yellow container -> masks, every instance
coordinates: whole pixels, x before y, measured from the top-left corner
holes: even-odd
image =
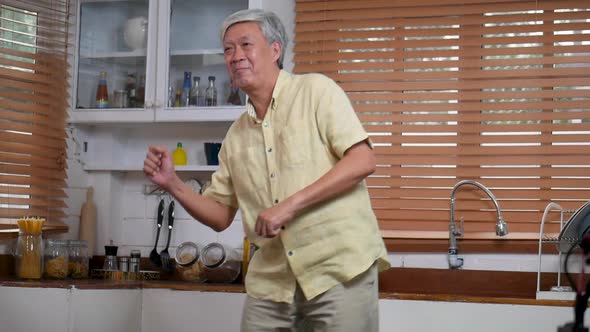
[[[172,156],[174,165],[186,165],[187,163],[187,156],[186,152],[183,148],[181,142],[177,142],[177,147],[173,152]]]

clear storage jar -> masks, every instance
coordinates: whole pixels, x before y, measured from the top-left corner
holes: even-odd
[[[42,236],[40,232],[36,233],[31,233],[20,231],[17,241],[15,251],[15,271],[18,278],[27,279],[40,279],[42,275],[44,253]]]
[[[68,274],[71,278],[78,279],[83,279],[88,278],[89,268],[89,261],[88,246],[87,241],[83,240],[70,240],[68,244],[69,244],[69,263]]]
[[[65,279],[68,275],[68,263],[69,257],[68,248],[68,244],[67,240],[49,239],[47,241],[47,245],[45,249],[45,255],[44,260],[45,264],[44,273],[45,277],[51,279]]]
[[[204,277],[206,281],[214,283],[231,283],[236,280],[240,273],[242,260],[239,253],[235,250],[217,242],[213,242],[202,248],[200,255],[200,260],[203,266]]]
[[[181,280],[195,282],[203,282],[203,270],[199,261],[199,249],[198,245],[192,242],[184,242],[177,248],[175,257],[176,261],[176,270],[178,275]]]

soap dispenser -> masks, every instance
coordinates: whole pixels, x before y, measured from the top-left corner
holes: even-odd
[[[186,165],[187,163],[187,156],[186,151],[183,149],[181,141],[177,143],[177,147],[173,152],[173,156],[172,154],[174,166],[175,165]]]

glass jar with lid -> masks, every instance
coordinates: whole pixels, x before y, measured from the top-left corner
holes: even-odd
[[[207,245],[201,250],[200,257],[201,264],[203,265],[203,271],[205,280],[214,283],[231,283],[235,281],[240,273],[241,267],[241,258],[239,253],[235,250],[217,242],[214,242]]]
[[[69,257],[68,248],[68,244],[67,240],[49,239],[46,246],[44,254],[45,270],[45,277],[52,279],[65,279],[68,274],[68,263]]]
[[[83,279],[88,277],[89,265],[88,245],[86,240],[70,240],[68,244],[69,244],[69,252],[70,256],[69,263],[68,273],[71,278],[78,279]]]
[[[190,241],[182,243],[177,249],[176,252],[176,270],[178,275],[181,280],[195,282],[203,282],[203,270],[199,261],[199,249],[198,245]]]

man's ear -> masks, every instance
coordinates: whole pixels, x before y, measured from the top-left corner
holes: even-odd
[[[282,49],[282,47],[280,43],[275,41],[271,45],[272,50],[273,48],[273,59],[276,63],[277,62],[280,57]]]

